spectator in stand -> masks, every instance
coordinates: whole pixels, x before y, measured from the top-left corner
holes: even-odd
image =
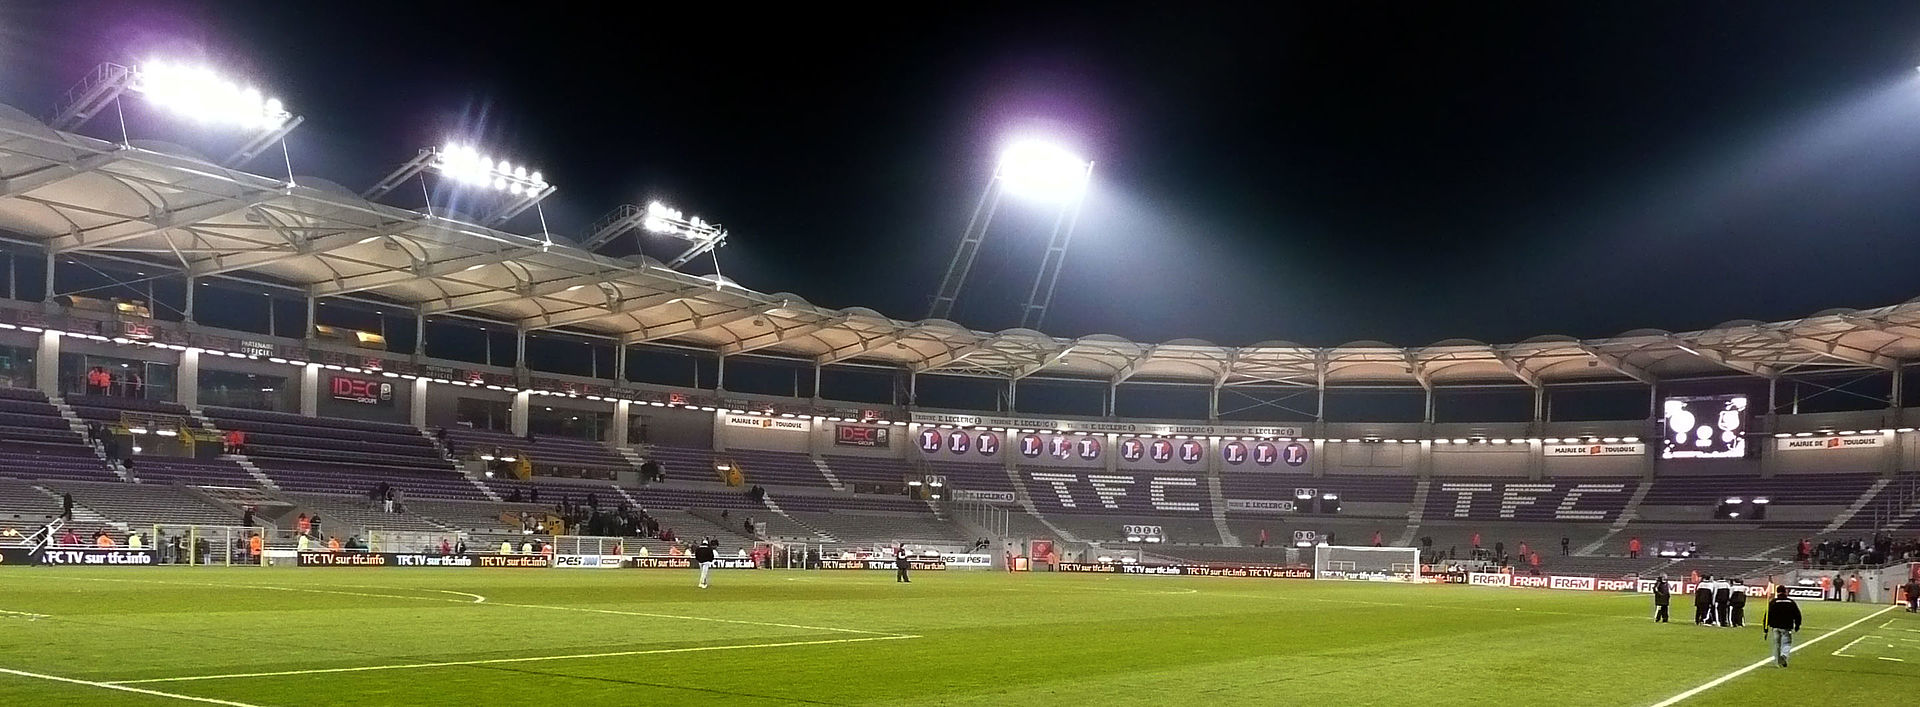
[[[310,517],[309,527],[312,535],[316,540],[322,536],[322,524],[321,517],[317,514]]]
[[[1383,547],[1381,531],[1376,529],[1372,535],[1372,545],[1376,547]]]
[[[382,501],[382,507],[384,512],[389,514],[394,513],[394,503],[395,499],[393,490],[389,487],[385,492]]]
[[[251,503],[243,507],[242,527],[252,527],[254,523],[255,507]]]
[[[62,532],[58,540],[58,545],[65,547],[73,547],[80,546],[82,542],[81,538],[70,528],[65,528]]]
[[[1496,541],[1494,548],[1494,553],[1496,557],[1506,557],[1504,541]]]
[[[1810,562],[1812,558],[1812,547],[1810,542],[1807,538],[1803,538],[1798,542],[1795,560],[1804,564]]]
[[[311,531],[311,521],[306,513],[302,512],[297,517],[295,525],[298,535],[303,536],[307,536]]]
[[[513,550],[511,542],[508,540],[502,540],[499,549],[500,554],[505,555],[513,554]]]
[[[1628,540],[1628,553],[1630,558],[1638,559],[1641,551],[1641,541],[1636,535]]]
[[[1540,575],[1540,565],[1541,561],[1538,553],[1532,553],[1527,556],[1532,574],[1536,575]]]
[[[1522,540],[1519,545],[1519,554],[1524,557],[1529,557],[1535,554],[1531,552],[1529,544]]]
[[[443,537],[440,547],[440,555],[449,555],[453,554],[453,549],[450,540]]]
[[[102,548],[111,548],[116,546],[115,541],[104,531],[98,531],[95,537],[95,546]]]
[[[461,538],[456,541],[454,548],[454,553],[458,555],[463,555],[468,554],[468,547],[464,538]]]
[[[1476,531],[1471,536],[1471,544],[1474,550],[1477,551],[1482,547],[1480,534]]]
[[[127,540],[128,549],[144,549],[144,542],[142,536],[136,532],[129,532]]]
[[[1268,544],[1269,534],[1267,528],[1262,528],[1259,530],[1257,547],[1264,547]]]
[[[1560,540],[1560,546],[1562,551],[1562,555],[1565,556],[1570,554],[1570,538],[1563,536]]]
[[[62,508],[61,518],[68,523],[72,522],[74,500],[70,493],[63,492],[61,496]]]

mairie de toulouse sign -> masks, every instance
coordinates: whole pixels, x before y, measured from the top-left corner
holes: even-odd
[[[984,416],[959,414],[914,412],[911,416],[911,421],[919,424],[948,425],[963,427],[1000,427],[1014,429],[1029,429],[1061,432],[1104,433],[1139,435],[1173,435],[1241,437],[1296,438],[1305,435],[1300,427],[1204,425],[1189,425],[1069,420]]]

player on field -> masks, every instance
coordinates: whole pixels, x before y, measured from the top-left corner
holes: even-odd
[[[1661,574],[1656,581],[1653,592],[1655,608],[1654,621],[1658,623],[1667,623],[1670,598],[1670,588],[1665,574]]]
[[[1773,657],[1777,665],[1783,668],[1788,666],[1788,659],[1792,649],[1792,635],[1801,628],[1801,614],[1797,604],[1787,594],[1786,587],[1779,587],[1775,596],[1766,608],[1762,623],[1764,635],[1768,637],[1771,644]]]
[[[709,585],[709,575],[714,562],[717,545],[717,541],[709,537],[696,545],[694,552],[694,558],[699,570],[699,588],[706,589]]]

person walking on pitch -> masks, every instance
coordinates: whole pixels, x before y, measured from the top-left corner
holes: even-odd
[[[894,549],[896,569],[897,570],[896,579],[896,583],[910,583],[909,572],[909,559],[903,544],[897,544]]]
[[[1801,614],[1796,602],[1787,595],[1787,588],[1783,586],[1776,589],[1775,596],[1766,608],[1762,623],[1763,635],[1767,636],[1771,644],[1773,658],[1778,666],[1784,668],[1788,666],[1788,661],[1792,648],[1792,635],[1801,628]]]
[[[715,559],[715,553],[717,545],[717,541],[711,538],[707,538],[696,545],[694,552],[694,559],[699,569],[699,588],[706,589],[709,585],[709,575]]]
[[[1657,579],[1653,590],[1655,610],[1654,615],[1654,621],[1658,623],[1667,623],[1669,617],[1670,589],[1666,575],[1662,574]]]

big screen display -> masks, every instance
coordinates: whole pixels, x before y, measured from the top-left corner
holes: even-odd
[[[1743,458],[1748,450],[1746,435],[1749,419],[1749,396],[1742,394],[1708,396],[1668,397],[1663,400],[1661,457],[1665,459],[1708,458]]]

